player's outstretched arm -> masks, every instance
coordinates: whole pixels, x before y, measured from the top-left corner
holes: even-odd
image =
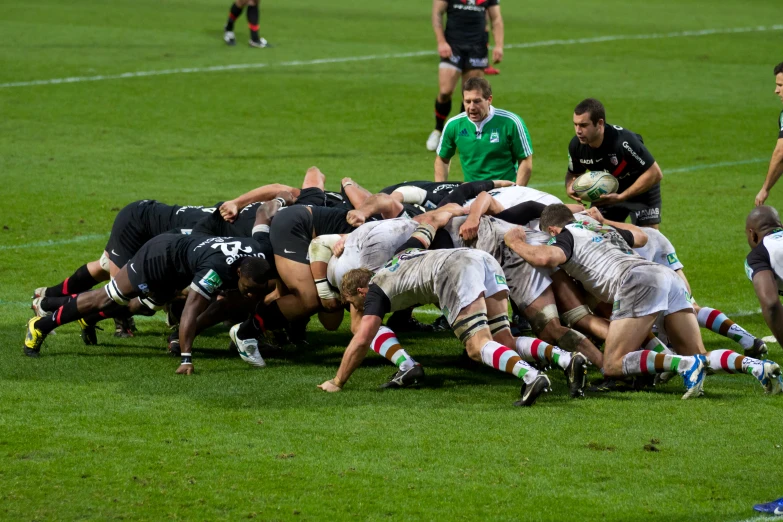
[[[445,159],[440,156],[436,154],[434,165],[434,180],[437,182],[445,182],[448,180],[450,160]]]
[[[504,210],[502,206],[487,192],[482,192],[477,197],[475,201],[470,205],[468,217],[459,229],[460,236],[465,240],[476,239],[481,216],[486,215],[496,215]]]
[[[197,330],[197,322],[198,316],[206,310],[209,304],[208,300],[197,292],[190,291],[188,295],[182,314],[180,321],[179,336],[181,355],[181,363],[176,372],[178,374],[191,375],[194,370],[192,359],[192,346]]]
[[[753,275],[753,283],[754,289],[762,309],[762,314],[771,332],[779,342],[783,341],[783,306],[780,301],[777,285],[772,271],[768,270],[764,270]]]
[[[340,391],[355,370],[360,366],[366,355],[372,340],[377,333],[382,323],[382,318],[375,315],[365,315],[362,318],[357,332],[352,339],[343,356],[342,361],[335,378],[325,382],[318,386],[321,389],[328,392],[333,392]]]
[[[353,226],[360,226],[371,216],[379,214],[385,219],[394,218],[402,212],[403,208],[402,204],[387,194],[379,193],[371,196],[358,208],[349,212],[347,216],[347,222]]]
[[[442,58],[449,58],[452,53],[450,46],[446,41],[443,23],[443,16],[448,6],[448,2],[441,0],[433,0],[432,16],[431,20],[437,43],[439,56]]]
[[[526,235],[522,227],[517,226],[512,228],[505,234],[504,239],[505,244],[532,266],[554,268],[566,262],[567,260],[565,253],[559,248],[546,245],[534,246],[526,243]]]
[[[252,190],[233,199],[225,202],[221,205],[220,210],[221,214],[226,221],[233,222],[239,211],[251,203],[268,201],[276,197],[281,191],[287,191],[296,196],[299,194],[299,189],[285,185],[276,183],[262,186]]]
[[[341,182],[342,189],[345,194],[354,208],[358,208],[368,198],[373,194],[348,177],[344,177]]]
[[[755,205],[758,206],[763,205],[769,196],[769,192],[773,187],[783,173],[783,138],[777,140],[778,141],[771,158],[768,170],[764,183],[755,200]]]

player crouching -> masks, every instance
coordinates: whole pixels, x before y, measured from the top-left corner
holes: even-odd
[[[502,270],[496,260],[487,253],[466,249],[432,251],[410,250],[397,256],[374,275],[370,270],[360,268],[349,271],[342,280],[342,296],[361,316],[360,323],[345,353],[335,378],[323,383],[318,387],[328,392],[340,391],[363,360],[387,313],[407,308],[415,304],[430,304],[439,303],[452,328],[472,359],[520,378],[523,382],[520,401],[513,403],[518,406],[532,406],[541,394],[550,390],[551,384],[549,378],[522,360],[515,351],[492,339],[508,329],[508,290]]]

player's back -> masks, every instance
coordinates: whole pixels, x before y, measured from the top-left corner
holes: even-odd
[[[516,205],[531,201],[538,202],[547,205],[562,203],[560,199],[553,195],[533,188],[520,186],[514,186],[497,188],[487,192],[505,209],[507,209]],[[464,206],[469,207],[476,199],[471,199],[466,202]]]

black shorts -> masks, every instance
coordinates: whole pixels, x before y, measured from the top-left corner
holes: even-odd
[[[180,290],[189,284],[190,280],[181,280],[181,276],[177,272],[170,259],[169,248],[171,241],[169,235],[160,235],[146,242],[128,261],[126,266],[129,280],[139,295],[151,299],[154,303],[162,305],[174,298]]]
[[[441,64],[447,64],[463,72],[475,69],[485,69],[489,64],[488,53],[488,49],[486,45],[479,44],[475,45],[462,46],[448,42],[452,50],[452,55],[448,58],[441,58]]]
[[[119,268],[123,267],[141,248],[152,237],[146,225],[147,221],[146,214],[151,207],[158,203],[153,200],[141,200],[126,205],[117,215],[113,223],[109,239],[105,248],[110,260]]]
[[[270,238],[274,254],[293,261],[304,264],[309,264],[308,251],[313,232],[313,217],[311,211],[305,206],[292,206],[278,212],[273,218],[270,233]]]
[[[647,226],[661,223],[661,201],[660,185],[657,184],[647,192],[632,198],[619,204],[603,207],[598,207],[602,215],[607,219],[612,221],[623,222],[630,216],[632,224],[639,226]]]

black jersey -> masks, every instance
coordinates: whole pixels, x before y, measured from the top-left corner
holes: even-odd
[[[772,271],[777,284],[779,294],[783,296],[783,229],[775,229],[763,238],[756,247],[752,249],[745,261],[745,268],[747,276],[752,281],[756,274],[763,271]]]
[[[427,192],[421,199],[410,203],[420,205],[426,209],[433,209],[437,207],[441,201],[455,189],[460,186],[463,182],[441,182],[419,181],[408,181],[384,188],[379,192],[387,194],[392,194],[396,189],[407,186],[411,186],[419,188]]]
[[[191,230],[192,235],[202,235],[222,237],[251,237],[259,244],[261,257],[266,258],[271,265],[274,259],[270,236],[270,228],[261,226],[255,227],[256,213],[260,203],[253,203],[242,210],[233,223],[226,222],[220,214],[219,210],[215,210],[213,213],[199,221]]]
[[[320,207],[311,207],[313,228],[316,236],[327,234],[347,234],[353,231],[354,227],[347,222],[347,218],[348,210],[340,208]]]
[[[175,229],[188,229],[192,227],[207,215],[210,214],[220,207],[220,202],[212,207],[198,206],[190,206],[168,205],[151,200],[138,203],[143,207],[143,219],[149,233],[152,236],[165,233],[170,230]]]
[[[191,289],[209,300],[220,290],[233,289],[237,288],[239,277],[234,266],[237,261],[244,257],[264,257],[259,244],[251,238],[229,237],[214,237],[199,235],[162,234],[148,241],[128,262],[128,274],[131,282],[143,295],[168,296],[190,285]]]
[[[783,139],[783,111],[781,111],[778,122],[779,132],[778,139]]]
[[[644,144],[641,136],[624,128],[606,123],[604,129],[604,138],[599,148],[593,148],[586,144],[581,144],[575,135],[569,145],[569,172],[579,176],[587,171],[607,171],[620,181],[618,192],[622,192],[629,187],[645,172],[652,166],[655,160]]]
[[[499,0],[446,0],[448,5],[446,10],[447,18],[444,34],[447,41],[450,45],[466,46],[471,45],[486,45],[485,27],[486,21],[486,9],[499,4]]]

